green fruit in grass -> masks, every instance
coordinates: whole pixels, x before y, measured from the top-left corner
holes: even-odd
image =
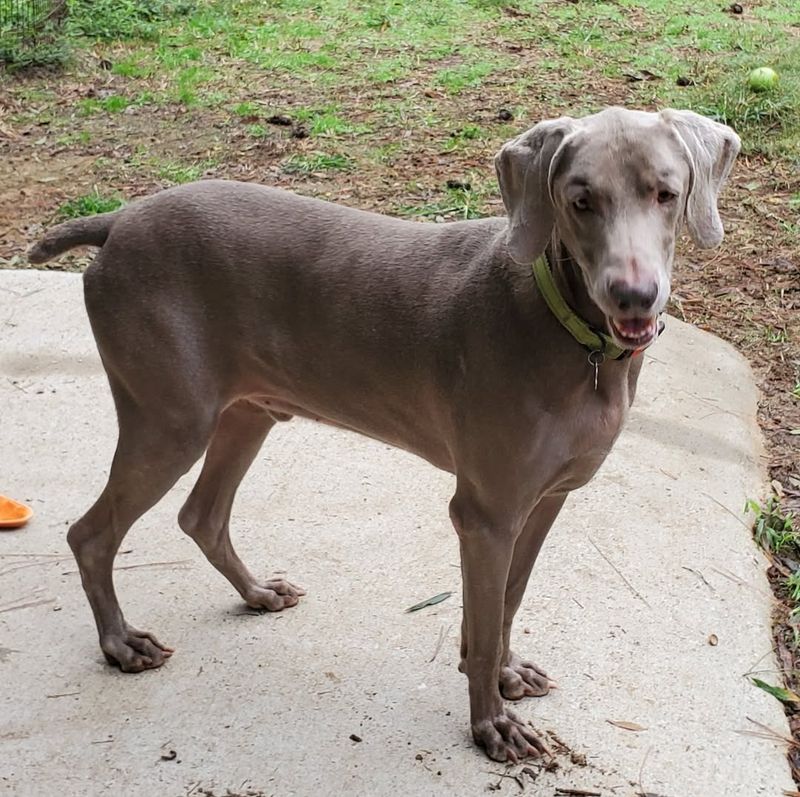
[[[765,92],[775,88],[778,82],[778,75],[774,70],[768,67],[760,67],[751,71],[748,80],[748,84],[750,89],[755,92]]]

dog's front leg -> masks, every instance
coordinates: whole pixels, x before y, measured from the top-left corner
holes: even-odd
[[[515,543],[524,522],[515,521],[504,512],[493,512],[482,507],[460,486],[449,508],[460,542],[463,588],[464,631],[467,641],[462,668],[468,676],[472,735],[478,745],[484,747],[489,757],[495,760],[515,762],[528,756],[547,752],[547,748],[530,727],[505,708],[499,686],[503,640],[503,629],[506,588],[513,557]]]
[[[543,497],[532,511],[515,543],[514,551],[507,582],[503,628],[503,651],[501,659],[500,684],[502,696],[509,700],[518,700],[524,697],[545,696],[555,684],[538,666],[514,653],[510,647],[510,639],[513,622],[523,598],[530,575],[542,545],[564,503],[567,493]]]

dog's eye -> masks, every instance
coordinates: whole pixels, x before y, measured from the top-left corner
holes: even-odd
[[[661,190],[657,196],[657,200],[659,204],[666,204],[672,201],[676,198],[676,194],[675,194],[670,191],[666,190]]]
[[[578,211],[583,212],[591,210],[587,197],[581,197],[573,201],[573,207]]]

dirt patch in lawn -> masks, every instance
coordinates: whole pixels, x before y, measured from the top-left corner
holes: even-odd
[[[41,229],[41,222],[52,215],[52,210],[65,201],[74,190],[89,190],[92,180],[92,158],[78,155],[67,155],[61,158],[52,158],[46,150],[40,154],[31,146],[26,154],[8,156],[0,171],[0,257],[10,258],[20,253],[20,247],[29,240],[28,232],[32,229]]]

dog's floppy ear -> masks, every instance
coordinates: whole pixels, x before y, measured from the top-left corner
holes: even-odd
[[[554,210],[550,194],[549,175],[552,159],[565,137],[577,128],[579,122],[567,116],[558,119],[543,121],[516,138],[506,143],[495,157],[495,166],[502,196],[509,218],[507,244],[509,253],[515,262],[528,265],[543,252],[551,234],[554,222]]]
[[[721,189],[728,177],[741,146],[739,136],[729,127],[690,111],[664,110],[660,115],[677,133],[686,150],[692,173],[692,184],[687,203],[686,220],[691,236],[700,248],[712,248],[720,244],[724,236],[724,229],[718,212],[717,201]]]

